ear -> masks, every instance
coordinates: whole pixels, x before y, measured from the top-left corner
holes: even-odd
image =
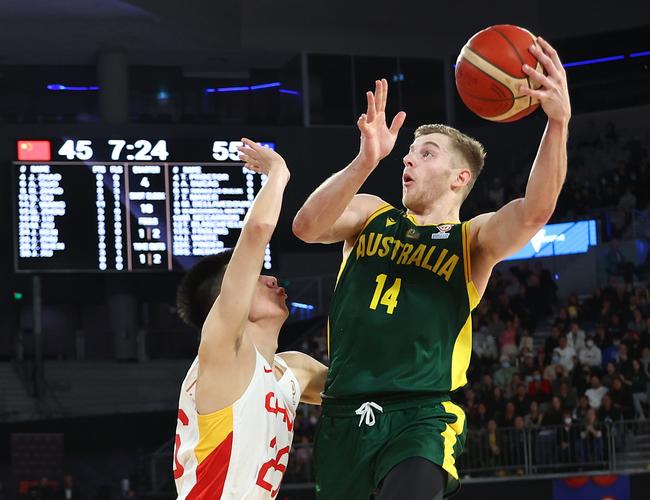
[[[453,184],[454,187],[458,187],[460,188],[468,185],[472,179],[472,175],[471,171],[467,168],[458,168],[456,171],[456,177]]]

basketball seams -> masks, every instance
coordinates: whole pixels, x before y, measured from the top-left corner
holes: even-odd
[[[504,84],[497,79],[487,71],[472,62],[468,59],[464,58],[467,63],[470,64],[477,70],[496,82],[497,83],[502,85],[506,90],[510,92],[511,96],[510,98],[498,99],[493,99],[482,97],[483,96],[474,95],[466,90],[464,90],[464,93],[473,98],[478,99],[482,101],[495,102],[503,102],[514,101],[515,97],[510,87]]]
[[[461,50],[461,57],[470,64],[489,77],[505,86],[511,93],[514,100],[520,97],[513,87],[502,81],[506,77],[515,81],[515,83],[524,83],[524,78],[514,76],[495,65],[473,49],[467,45]]]
[[[504,39],[513,50],[516,55],[522,66],[525,62],[522,57],[514,43],[509,39],[507,35],[495,27],[494,30],[497,33]],[[525,78],[527,83],[528,88],[533,88],[533,84],[532,84],[528,75],[526,74]],[[536,43],[534,36],[527,30],[525,30],[532,38],[533,43]],[[529,106],[533,104],[532,101],[532,96],[529,96]]]
[[[540,61],[527,53],[531,41],[537,46],[536,37],[527,30],[513,25],[495,25],[475,34],[460,51],[456,67],[456,85],[461,98],[472,111],[483,118],[498,122],[506,122],[518,120],[531,113],[540,105],[538,99],[521,93],[521,87],[527,84],[528,88],[534,89],[538,88],[528,73],[522,70],[522,66],[530,61],[530,66],[535,61],[535,71],[540,71]]]
[[[506,102],[510,101],[512,105],[509,110],[497,115],[485,115],[477,113],[479,116],[492,121],[502,121],[510,119],[530,107],[530,98],[527,105],[521,100],[529,97],[522,95],[515,97],[512,87],[499,79],[498,77],[502,78],[507,77],[516,82],[525,82],[524,78],[519,78],[513,77],[486,59],[467,45],[463,47],[460,55],[464,62],[468,64],[491,79],[505,87],[512,95],[512,99],[491,99],[473,95],[464,88],[463,93],[469,97],[483,101],[492,102]]]

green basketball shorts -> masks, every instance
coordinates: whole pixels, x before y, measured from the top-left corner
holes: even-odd
[[[323,399],[323,412],[316,429],[314,454],[316,477],[316,495],[320,500],[368,500],[392,468],[407,458],[422,457],[440,466],[447,474],[446,498],[457,492],[460,487],[459,477],[455,464],[464,447],[466,431],[465,414],[461,408],[449,400],[447,393],[443,396],[418,396],[407,400],[403,399],[388,401],[357,401],[353,402],[328,399]]]

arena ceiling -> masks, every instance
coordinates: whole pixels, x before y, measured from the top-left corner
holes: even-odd
[[[523,25],[552,39],[639,27],[650,22],[638,1],[619,0],[614,10],[610,1],[530,0],[526,1],[469,1],[377,0],[373,1],[337,0],[314,2],[295,0],[252,0],[230,1],[208,0],[1,0],[0,5],[0,64],[93,64],[98,52],[105,49],[125,50],[130,64],[173,65],[192,70],[236,71],[252,67],[272,67],[282,65],[298,52],[349,53],[368,55],[407,55],[413,57],[437,57],[456,53],[471,34],[485,26],[504,22]]]

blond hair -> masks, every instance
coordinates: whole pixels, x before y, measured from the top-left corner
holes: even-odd
[[[449,137],[451,146],[455,152],[459,154],[462,160],[470,170],[472,175],[466,192],[465,197],[469,194],[483,168],[486,155],[484,147],[479,141],[462,133],[455,128],[442,124],[426,124],[418,127],[415,131],[414,135],[416,139],[421,136],[436,133],[442,134]]]

